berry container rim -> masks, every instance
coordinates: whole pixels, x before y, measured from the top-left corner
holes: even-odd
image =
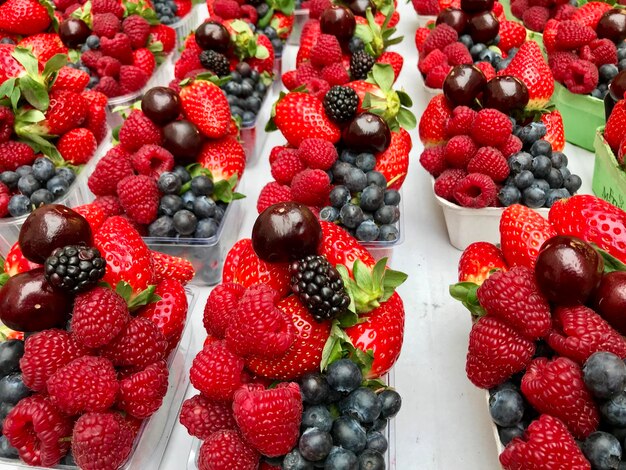
[[[378,240],[366,242],[367,241],[359,241],[359,244],[368,250],[376,260],[378,260],[386,256],[391,260],[391,256],[392,254],[391,249],[403,243],[405,239],[405,222],[404,199],[404,194],[401,187],[398,191],[400,194],[400,201],[397,207],[400,212],[399,218],[397,222],[393,224],[398,230],[398,238],[392,241]]]

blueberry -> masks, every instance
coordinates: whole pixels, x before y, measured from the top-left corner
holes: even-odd
[[[358,37],[357,36],[353,36],[350,40],[348,45],[350,52],[354,54],[356,52],[364,49],[364,44],[362,40]]]
[[[563,187],[564,179],[562,173],[557,169],[553,167],[550,171],[549,175],[545,178],[551,189],[557,189]]]
[[[326,206],[320,210],[319,216],[320,220],[326,221],[329,222],[335,222],[339,217],[339,210],[336,208],[332,206]]]
[[[601,404],[600,409],[601,415],[608,424],[619,427],[626,427],[626,392],[620,392]]]
[[[278,37],[276,30],[272,27],[270,26],[266,26],[268,27],[264,28],[264,33],[270,40]]]
[[[148,233],[150,237],[171,237],[175,235],[174,223],[172,217],[167,215],[165,215],[158,218],[148,226]]]
[[[216,208],[214,217],[213,217],[218,223],[221,222],[225,214],[225,209],[222,207],[218,205]]]
[[[598,99],[603,99],[604,95],[599,89],[596,88],[591,91],[591,96]]]
[[[512,185],[504,185],[500,190],[498,194],[498,199],[503,206],[506,207],[519,203],[521,199],[521,192],[516,186]]]
[[[503,70],[509,66],[512,60],[512,56],[511,58],[510,56],[505,59],[498,60],[496,63],[495,67],[497,71],[499,71]]]
[[[378,186],[386,190],[387,185],[387,181],[384,175],[377,171],[373,170],[366,173],[367,180],[367,184],[369,185],[373,184]]]
[[[196,216],[201,219],[213,217],[215,214],[216,207],[216,202],[206,196],[199,196],[195,198],[194,204],[193,211]]]
[[[521,190],[525,189],[531,186],[534,181],[534,176],[532,172],[528,170],[523,170],[514,176],[513,181],[516,187]]]
[[[21,194],[18,194],[11,197],[8,207],[9,212],[12,217],[18,217],[26,214],[32,211],[32,206],[29,198]]]
[[[223,86],[223,90],[227,93],[235,96],[239,96],[241,91],[241,84],[235,81],[229,81]]]
[[[373,432],[373,431],[377,431],[381,432],[386,428],[388,423],[388,419],[384,418],[378,418],[369,428],[369,430]]]
[[[551,189],[548,193],[547,198],[545,203],[545,207],[550,208],[557,201],[561,199],[570,197],[569,192],[563,188],[558,189]]]
[[[309,428],[303,432],[299,440],[298,447],[302,456],[309,461],[320,461],[326,458],[333,446],[333,440],[330,434],[317,428]]]
[[[619,61],[618,66],[619,70],[623,70],[626,69],[626,59],[623,59]]]
[[[256,116],[253,112],[249,111],[245,111],[243,114],[242,119],[242,126],[246,128],[253,127],[255,123],[256,117]]]
[[[348,174],[354,167],[350,164],[346,162],[340,161],[336,161],[331,169],[333,176],[334,181],[340,184],[344,184],[346,178]]]
[[[12,171],[5,171],[0,174],[0,181],[4,184],[10,189],[15,189],[19,180],[19,176],[16,172]]]
[[[247,97],[252,95],[254,91],[254,86],[249,83],[248,81],[244,80],[243,80],[240,86],[240,91],[239,96],[243,98],[247,98]]]
[[[243,114],[244,112],[240,107],[236,106],[231,106],[230,108],[232,116],[238,116],[241,118],[243,118]]]
[[[565,167],[561,167],[559,170],[562,174],[563,175],[564,179],[571,175],[571,174],[570,170],[567,167],[563,166]]]
[[[399,233],[397,228],[392,225],[386,224],[380,226],[380,230],[379,239],[381,241],[386,241],[391,242],[396,241],[399,237]]]
[[[191,235],[196,229],[198,221],[195,215],[190,210],[183,209],[174,214],[173,218],[174,228],[180,235],[187,236]]]
[[[363,376],[361,371],[355,363],[348,359],[341,359],[329,365],[326,372],[326,379],[331,388],[339,392],[348,393],[358,388],[363,380]]]
[[[59,176],[53,176],[46,184],[46,189],[52,194],[53,200],[58,198],[66,194],[69,190],[69,183],[63,178]]]
[[[323,374],[317,373],[309,373],[302,378],[300,382],[300,387],[303,403],[317,405],[325,402],[330,392],[330,388]]]
[[[546,179],[536,178],[531,185],[531,187],[535,187],[541,189],[546,193],[550,190],[550,186]]]
[[[8,459],[19,459],[19,454],[17,450],[9,444],[8,440],[3,434],[0,438],[0,457]]]
[[[334,444],[353,452],[358,453],[365,449],[367,443],[366,432],[360,423],[354,418],[346,416],[341,416],[333,422],[332,435]]]
[[[626,387],[626,365],[622,359],[616,355],[608,352],[596,352],[589,357],[585,363],[583,369],[583,377],[586,385],[589,390],[596,398],[607,399],[621,391]]]
[[[16,405],[21,399],[30,395],[31,391],[23,382],[21,373],[12,373],[1,378],[0,379],[0,402]]]
[[[625,59],[626,59],[626,48],[619,48],[617,52],[618,57],[618,61],[620,62]]]
[[[552,167],[550,159],[547,156],[539,155],[533,159],[532,164],[532,172],[535,178],[546,178],[549,174]]]
[[[31,203],[37,208],[47,204],[51,204],[55,198],[53,194],[47,189],[37,189],[30,197]]]
[[[552,154],[552,145],[547,141],[543,139],[535,141],[532,145],[530,149],[530,154],[535,157],[542,155],[550,158]]]
[[[528,125],[523,127],[522,127],[516,135],[519,137],[525,147],[528,148],[536,141],[544,137],[547,131],[544,123],[538,122],[533,122]]]
[[[172,217],[175,213],[181,210],[185,206],[183,199],[177,195],[167,194],[160,199],[159,207],[158,211],[160,215],[164,215]]]
[[[373,423],[380,415],[382,406],[377,394],[370,389],[365,387],[360,387],[351,393],[339,403],[339,408],[342,414],[349,416],[356,419],[361,423]]]
[[[356,167],[366,172],[373,170],[376,164],[376,158],[373,154],[369,153],[361,153],[357,155],[355,163]]]
[[[93,35],[88,36],[86,40],[86,45],[91,49],[97,50],[100,46],[100,39],[98,36],[91,34]]]
[[[356,163],[357,153],[350,150],[343,150],[339,158],[340,161],[348,163],[351,165],[355,165]]]
[[[381,452],[371,449],[367,449],[361,453],[358,458],[359,464],[359,469],[376,470],[385,470],[386,468],[385,460]]]
[[[510,427],[520,422],[524,414],[525,409],[524,404],[524,400],[518,391],[509,389],[502,389],[489,397],[489,411],[493,421],[500,426],[506,427]]]
[[[70,185],[75,181],[76,177],[76,173],[72,169],[65,167],[61,167],[56,169],[56,171],[55,175],[67,181],[68,185]]]
[[[478,59],[481,61],[485,61],[491,63],[493,63],[496,57],[497,57],[496,53],[492,50],[489,49],[485,49],[478,54]]]
[[[333,207],[340,209],[349,202],[351,197],[349,189],[345,186],[341,185],[337,185],[331,190],[329,195],[329,199]]]
[[[194,238],[211,238],[215,236],[218,232],[219,226],[215,219],[209,218],[198,220],[198,224],[194,234]]]
[[[213,193],[214,185],[212,180],[208,176],[204,175],[200,175],[195,177],[191,179],[191,190],[195,196],[209,196]]]
[[[324,470],[359,470],[359,463],[358,458],[355,453],[347,449],[340,447],[333,447],[326,460]]]
[[[0,40],[0,44],[15,44],[15,40],[14,42],[11,38],[5,37],[1,39]]]
[[[374,220],[377,224],[382,225],[387,224],[391,224],[394,222],[396,214],[396,207],[392,206],[384,205],[378,209],[374,214]]]
[[[381,416],[385,418],[393,418],[399,411],[402,405],[402,400],[400,394],[396,391],[392,389],[387,389],[379,394],[379,398],[381,402]]]
[[[241,82],[242,78],[241,74],[238,74],[240,73],[236,71],[232,71],[230,74],[231,80],[230,78],[230,82],[239,83]]]
[[[565,178],[564,183],[564,187],[568,190],[571,195],[575,194],[580,188],[582,184],[582,180],[581,179],[578,175],[572,174],[566,177]]]
[[[364,172],[360,169],[354,167],[344,176],[344,183],[351,192],[359,192],[363,190],[367,184],[367,178]]]
[[[259,94],[264,95],[265,94],[267,90],[267,86],[262,82],[257,82],[254,87],[256,92],[261,93]]]
[[[172,172],[178,175],[180,179],[182,184],[184,184],[191,180],[191,176],[185,167],[183,166],[177,165],[179,166],[175,166]]]
[[[301,454],[298,448],[295,448],[285,456],[282,465],[282,470],[314,470],[314,466],[312,462],[306,460]],[[266,6],[266,4],[262,4]]]
[[[173,172],[164,172],[159,176],[158,183],[158,188],[161,193],[166,194],[179,194],[182,184],[181,179],[179,175]]]
[[[24,196],[29,196],[37,190],[41,188],[41,185],[38,179],[32,173],[21,177],[18,181],[18,189]]]
[[[622,455],[622,449],[618,440],[610,434],[603,432],[594,432],[582,443],[581,450],[591,465],[594,470],[609,470],[618,468]]]
[[[380,230],[377,224],[372,220],[365,220],[356,228],[356,236],[357,240],[367,242],[373,241],[377,240],[380,234]]]
[[[613,64],[604,64],[599,67],[599,76],[601,81],[605,83],[609,83],[619,72],[618,67]]]
[[[472,45],[469,50],[471,55],[473,59],[478,59],[479,56],[486,48],[485,44],[479,43]]]
[[[271,39],[271,42],[277,57],[281,57],[284,46],[283,41],[279,38],[273,38],[275,39]]]
[[[397,190],[391,189],[386,191],[385,190],[384,203],[385,205],[394,206],[398,206],[400,202],[401,198],[400,194]]]
[[[363,220],[363,211],[359,206],[349,203],[343,206],[340,210],[340,215],[341,223],[347,227],[354,229],[360,225]]]
[[[523,204],[529,207],[534,209],[542,207],[545,203],[547,198],[546,192],[539,188],[531,186],[523,191]]]
[[[388,447],[388,441],[381,431],[372,430],[367,432],[367,449],[375,450],[381,453],[385,453]]]
[[[249,96],[246,100],[247,109],[253,113],[258,113],[261,107],[262,103],[261,99],[256,96]],[[253,119],[254,120],[256,116],[254,116]]]
[[[464,45],[465,45],[468,50],[472,48],[474,44],[472,37],[468,34],[464,34],[459,37],[459,42],[460,42]]]
[[[498,427],[498,432],[501,443],[506,446],[510,442],[515,438],[520,438],[524,435],[525,431],[524,427],[522,423],[519,423],[515,425],[510,427]]]
[[[552,167],[558,169],[562,168],[563,166],[567,166],[568,162],[567,157],[561,152],[552,152],[551,159]]]
[[[381,187],[374,185],[368,185],[361,193],[360,206],[364,211],[368,211],[372,212],[375,211],[383,205],[384,201],[384,191]]]
[[[0,343],[0,376],[4,376],[12,372],[16,372],[20,370],[19,361],[24,354],[24,342],[20,340],[10,339]]]
[[[15,406],[15,405],[8,403],[0,403],[0,428],[1,428],[3,424],[5,419]]]

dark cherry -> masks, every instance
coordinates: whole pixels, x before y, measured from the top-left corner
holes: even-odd
[[[617,101],[623,99],[626,92],[626,70],[622,70],[615,76],[609,85],[609,90],[612,98]]]
[[[70,48],[78,48],[83,44],[84,44],[88,36],[91,35],[91,31],[88,26],[83,20],[75,18],[69,18],[62,21],[59,26],[58,33],[60,38],[64,45]]]
[[[486,11],[472,15],[468,17],[466,32],[471,36],[475,43],[488,43],[495,39],[499,31],[499,22],[495,16],[491,11]]]
[[[443,85],[443,93],[447,100],[451,103],[453,107],[460,106],[472,106],[475,100],[484,89],[487,81],[482,71],[473,65],[456,65],[450,72],[445,79]]]
[[[166,87],[154,87],[147,91],[141,100],[141,107],[144,114],[155,123],[162,126],[173,121],[179,117],[181,109],[181,103],[178,94],[170,88]]]
[[[337,5],[325,9],[322,13],[320,19],[320,27],[322,33],[336,36],[341,41],[348,41],[353,36],[356,26],[354,15],[350,9]]]
[[[230,35],[227,29],[222,24],[212,21],[206,21],[197,28],[195,34],[196,43],[204,50],[213,50],[220,53],[226,53],[230,46]]]
[[[486,11],[492,11],[494,4],[494,0],[461,0],[461,9],[468,13],[478,13]]]
[[[10,328],[17,331],[34,332],[57,327],[65,327],[72,309],[73,299],[62,292],[55,289],[46,281],[43,268],[32,270],[18,274],[10,278],[0,290],[0,320]]]
[[[373,2],[370,2],[370,0],[350,0],[347,4],[348,8],[352,11],[354,15],[365,17],[367,9],[370,8],[372,9],[372,13],[375,14],[376,12],[376,8]]]
[[[555,236],[545,242],[541,248],[535,264],[535,276],[540,289],[549,300],[559,305],[565,305],[584,304],[599,285],[601,280],[604,267],[603,259],[591,245],[579,238],[568,236]]]
[[[34,263],[43,264],[50,255],[54,249],[70,245],[90,245],[92,238],[91,227],[84,217],[76,212],[62,205],[54,204],[49,204],[40,207],[33,211],[28,217],[21,228],[19,236],[19,244],[25,257]]]
[[[622,335],[626,335],[626,272],[620,271],[614,271],[603,276],[593,298],[593,304],[594,310]]]
[[[436,24],[446,24],[450,26],[457,31],[459,35],[463,33],[466,27],[467,23],[467,16],[465,12],[460,9],[456,8],[448,7],[439,13],[438,18],[437,16]]]
[[[607,38],[617,44],[626,39],[626,14],[621,11],[623,10],[613,9],[604,13],[597,24],[596,31],[598,38]]]
[[[322,231],[321,226],[317,218],[306,206],[293,202],[285,202],[270,206],[257,217],[252,232],[252,247],[260,259],[269,262],[281,262],[300,259],[306,256],[317,254],[318,248],[322,238]]]
[[[178,120],[167,124],[163,129],[163,147],[170,151],[175,158],[182,159],[188,161],[194,161],[196,157],[200,152],[203,144],[203,138],[195,125],[187,120]]]
[[[522,81],[515,77],[509,76],[495,77],[488,81],[484,89],[481,101],[485,108],[495,108],[507,114],[511,111],[524,108],[528,102],[529,98],[529,93],[527,87]]]
[[[382,152],[387,149],[391,141],[391,135],[389,127],[382,117],[371,113],[366,112],[358,115],[345,127],[342,133],[342,140],[346,147],[358,152],[366,152],[375,153]]]

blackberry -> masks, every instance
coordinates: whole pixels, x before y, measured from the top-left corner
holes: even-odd
[[[344,287],[344,283],[336,269],[323,256],[311,255],[290,264],[291,288],[318,322],[334,318],[346,310],[350,303],[350,299]]]
[[[354,53],[351,58],[350,63],[350,72],[353,80],[365,79],[375,63],[375,58],[370,55],[364,50],[361,50]]]
[[[333,86],[326,94],[324,98],[324,106],[326,113],[330,119],[338,123],[346,122],[352,119],[356,114],[358,106],[358,95],[352,88],[343,86]]]
[[[216,52],[212,50],[205,50],[200,53],[199,59],[203,67],[211,71],[215,74],[220,77],[228,75],[230,72],[230,64],[227,58],[223,54]]]
[[[51,256],[46,259],[45,264],[45,276],[49,283],[54,287],[75,293],[86,290],[97,284],[98,281],[104,276],[105,272],[106,262],[97,249],[93,247],[70,245],[65,247],[54,250]]]

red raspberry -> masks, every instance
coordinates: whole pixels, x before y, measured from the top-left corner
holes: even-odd
[[[131,47],[134,49],[140,49],[146,46],[150,32],[150,25],[146,19],[136,14],[133,14],[125,18],[122,24],[122,30],[130,39]]]
[[[557,51],[549,55],[549,65],[551,69],[555,79],[560,82],[563,82],[567,73],[567,70],[570,64],[578,59],[578,57],[574,52]]]
[[[535,352],[535,344],[522,336],[512,328],[502,321],[494,317],[487,316],[481,318],[473,325],[469,337],[469,345],[466,366],[466,372],[470,381],[479,388],[490,389],[500,384],[516,373],[524,369],[530,362]]]
[[[258,13],[255,7],[251,5],[245,5],[245,4],[240,6],[241,18],[246,20],[252,24],[257,24],[258,18]]]
[[[122,125],[119,132],[119,137],[120,143],[128,152],[135,152],[140,149],[143,145],[150,144],[160,145],[162,141],[162,134],[160,128],[157,126],[139,110],[133,110],[129,116]]]
[[[587,94],[594,90],[598,84],[599,76],[598,69],[595,64],[584,60],[576,60],[569,64],[563,82],[570,92],[578,94]]]
[[[550,17],[550,12],[547,8],[540,6],[532,6],[523,12],[522,18],[524,26],[529,29],[533,31],[539,32],[543,31],[546,23]]]
[[[573,20],[566,20],[559,23],[557,28],[556,45],[559,50],[574,50],[588,44],[596,38],[596,33],[591,27],[583,25]]]
[[[234,0],[216,0],[214,6],[215,14],[225,20],[239,18],[241,14],[240,7],[238,2]]]
[[[99,37],[113,38],[121,29],[121,23],[119,18],[112,13],[102,13],[100,14],[94,14],[92,19],[93,23],[92,28],[92,34],[93,34]]]
[[[139,90],[147,84],[149,77],[143,69],[133,65],[122,65],[120,68],[119,83],[122,94],[128,94]]]
[[[452,68],[452,66],[448,65],[439,65],[430,70],[430,71],[426,76],[425,85],[431,88],[439,89],[443,87],[445,79]]]
[[[98,144],[94,135],[89,129],[81,128],[75,128],[64,134],[57,142],[57,148],[62,157],[65,161],[74,165],[79,165],[87,163],[95,153]]]
[[[92,14],[103,13],[111,13],[115,14],[118,18],[122,18],[124,11],[122,6],[119,1],[115,0],[92,0]]]
[[[118,198],[115,196],[97,196],[93,202],[93,204],[99,207],[105,214],[106,218],[123,214],[123,209]]]
[[[464,135],[460,135],[451,138],[445,146],[444,154],[446,163],[453,168],[457,168],[466,169],[467,165],[477,152],[477,148],[472,139],[468,136]]]
[[[264,186],[260,192],[257,204],[257,211],[260,213],[270,206],[282,202],[287,202],[292,200],[292,193],[290,188],[277,182],[273,181]]]
[[[572,19],[573,14],[577,11],[577,8],[567,2],[566,4],[562,4],[557,6],[554,11],[553,15],[553,19],[559,21],[563,21],[567,20]]]
[[[274,146],[270,152],[269,162],[271,166],[277,159],[286,154],[297,154],[297,149],[287,147],[283,146]]]
[[[440,176],[436,180],[434,186],[434,193],[438,196],[449,201],[454,201],[453,192],[456,186],[467,174],[465,170],[461,169],[449,169],[442,172]]]
[[[555,309],[552,327],[546,338],[550,346],[559,354],[582,364],[595,352],[604,351],[611,352],[622,358],[626,358],[626,340],[601,317],[595,311],[583,306],[577,307],[563,307]]]
[[[161,361],[147,367],[143,371],[137,372],[121,380],[119,386],[119,391],[118,404],[119,408],[134,417],[140,419],[147,419],[159,409],[167,392],[168,386],[168,370],[165,361]]]
[[[0,143],[8,142],[13,132],[13,128],[15,119],[13,112],[10,108],[4,106],[0,106]],[[58,76],[55,85],[59,80]]]
[[[348,72],[342,64],[343,63],[334,63],[323,68],[321,72],[321,76],[324,80],[328,82],[330,86],[344,85],[344,84],[349,82],[350,78]]]
[[[434,177],[438,177],[443,171],[447,169],[447,164],[445,158],[445,146],[437,146],[435,147],[430,147],[425,149],[420,156],[420,162],[424,168]]]
[[[449,65],[453,66],[457,65],[466,64],[472,64],[473,62],[471,55],[468,50],[466,46],[459,42],[455,42],[446,46],[443,50],[444,53],[447,57]]]
[[[263,385],[245,385],[234,394],[233,411],[235,419],[244,438],[256,449],[264,455],[271,457],[279,456],[289,452],[298,441],[303,406],[299,386],[295,383],[282,382],[275,388],[266,390]]]
[[[325,171],[317,169],[307,169],[297,174],[292,180],[291,189],[292,195],[294,200],[303,204],[313,206],[318,206],[323,204],[329,195],[330,189],[330,180],[328,175]]]
[[[258,467],[260,455],[246,443],[242,439],[238,432],[233,430],[223,430],[214,433],[207,439],[203,443],[200,449],[198,460],[198,470],[205,470],[235,469],[239,470],[256,470]]]
[[[590,44],[592,59],[591,61],[598,67],[605,64],[613,64],[617,65],[618,61],[617,54],[617,49],[614,43],[610,40],[605,38],[606,39],[601,39],[593,40]]]
[[[590,466],[574,439],[562,421],[550,415],[542,415],[528,426],[523,438],[516,438],[507,446],[500,456],[500,462],[505,470],[555,468],[574,470],[589,470]]]
[[[468,164],[467,169],[468,173],[481,173],[487,175],[497,183],[504,181],[508,177],[510,172],[507,160],[498,149],[491,147],[480,147]]]
[[[438,25],[434,28],[426,39],[423,46],[424,53],[428,54],[435,49],[443,50],[445,46],[458,41],[458,33],[453,28],[444,23]]]
[[[416,30],[415,37],[415,41],[416,47],[419,53],[423,52],[423,45],[426,39],[430,33],[430,29],[425,27],[421,27]],[[437,4],[437,14],[438,12],[438,2]]]
[[[118,80],[121,65],[120,61],[112,57],[104,56],[98,59],[96,70],[99,77],[103,77],[108,76]]]
[[[97,85],[93,89],[93,90],[101,93],[110,98],[118,96],[122,94],[121,89],[117,80],[112,77],[105,77],[107,76],[101,78]]]
[[[440,49],[436,49],[424,55],[422,59],[421,55],[418,64],[418,69],[423,75],[427,75],[430,71],[437,67],[444,65],[449,65],[447,62],[447,57]]]
[[[459,135],[469,135],[473,123],[476,117],[477,112],[466,106],[459,106],[454,108],[451,116],[448,120],[446,126],[446,133],[449,138]]]
[[[131,158],[131,163],[135,171],[142,175],[150,176],[157,180],[161,174],[172,170],[174,166],[174,158],[172,154],[164,148],[158,145],[153,145],[149,144],[141,147]]]
[[[116,33],[113,38],[102,37],[100,43],[100,49],[103,55],[113,57],[119,60],[123,64],[132,64],[132,49],[130,39],[125,33]]]
[[[224,341],[218,341],[206,345],[196,356],[193,361],[190,371],[190,380],[193,386],[198,390],[206,397],[212,400],[230,400],[233,394],[243,383],[243,377],[244,361],[229,350]]]
[[[96,70],[98,60],[103,56],[102,52],[93,50],[90,49],[82,53],[80,58],[84,65],[92,70]]]
[[[114,404],[119,387],[116,372],[109,360],[100,357],[82,356],[59,369],[47,380],[47,389],[53,404],[59,409],[68,415],[75,415],[87,412],[105,411]]]
[[[87,292],[79,294],[75,300],[71,322],[71,329],[73,337],[80,343],[89,348],[98,348],[104,346],[116,337],[130,319],[128,308],[125,300],[110,288],[96,287]]]
[[[197,70],[201,70],[205,71],[199,59],[199,54],[194,50],[188,49],[184,49],[179,58],[176,62],[174,69],[174,73],[175,77],[179,81],[187,77],[190,72]]]
[[[316,44],[311,49],[309,58],[314,67],[321,68],[329,65],[342,62],[342,53],[341,46],[336,36],[328,34],[321,34],[317,39]]]
[[[503,156],[508,159],[512,155],[522,150],[523,145],[521,141],[518,137],[514,135],[510,135],[506,143],[500,146],[499,149]]]
[[[309,93],[314,96],[321,100],[323,100],[326,94],[330,89],[330,85],[325,80],[318,78],[314,78],[306,82],[306,88]]]
[[[298,86],[298,82],[296,77],[297,75],[297,70],[291,70],[282,74],[282,80],[283,84],[287,90],[292,90]]]
[[[3,171],[15,171],[19,166],[32,164],[36,157],[35,153],[31,147],[25,143],[14,141],[8,141],[0,144],[0,169]]]
[[[483,62],[478,62],[474,64],[478,69],[482,71],[485,76],[487,81],[488,81],[495,77],[496,76],[496,72],[493,66],[488,62],[487,62],[481,61]]]
[[[471,129],[471,136],[477,145],[486,146],[498,146],[504,144],[512,133],[512,124],[507,115],[495,109],[485,108],[478,112]]]
[[[7,439],[11,446],[17,449],[22,460],[29,465],[35,466],[54,467],[69,450],[70,442],[66,439],[72,431],[72,419],[64,415],[52,405],[49,399],[39,395],[34,395],[23,399],[11,410],[4,421],[3,434]]]
[[[119,469],[126,461],[132,449],[135,435],[136,434],[128,421],[123,418],[121,414],[114,412],[107,412],[103,413],[87,413],[80,417],[75,423],[72,435],[72,453],[77,465],[84,470]]]
[[[319,78],[319,73],[313,66],[309,61],[298,66],[296,73],[296,80],[297,86],[301,86],[307,84],[311,79]]]
[[[331,6],[330,0],[311,0],[309,7],[310,12],[309,16],[313,19],[319,19],[323,11],[327,8]]]
[[[524,12],[529,8],[529,5],[528,0],[513,0],[511,3],[511,11],[514,16],[519,19],[522,19],[523,17]]]
[[[228,326],[231,322],[232,317],[235,315],[238,309],[239,302],[246,289],[240,284],[229,282],[218,285],[214,288],[208,298],[204,311],[203,323],[208,334],[220,339],[224,337]]]
[[[179,420],[181,424],[187,428],[189,434],[202,440],[208,439],[211,434],[223,430],[233,430],[237,429],[230,405],[223,402],[213,401],[209,400],[203,396],[198,394],[184,401],[181,410]]]
[[[296,152],[291,152],[285,154],[276,160],[271,166],[271,174],[278,183],[289,185],[295,175],[307,168]]]
[[[155,220],[158,214],[160,195],[156,180],[152,177],[143,175],[128,176],[119,182],[117,186],[117,192],[120,203],[130,218],[140,224],[149,224]]]
[[[320,138],[310,138],[308,139],[304,139],[300,144],[298,151],[299,158],[307,165],[311,168],[325,170],[330,169],[337,159],[338,155],[336,148],[332,143]]]
[[[497,194],[497,188],[495,183],[489,176],[477,173],[470,173],[457,184],[453,192],[454,199],[463,207],[480,208],[491,206],[495,203]]]
[[[104,347],[101,351],[101,355],[112,361],[115,366],[120,367],[132,367],[138,369],[142,369],[153,363],[164,360],[164,354],[167,344],[166,340],[156,324],[147,318],[138,317],[130,320],[120,334],[111,342]]]
[[[577,439],[583,439],[596,430],[599,424],[599,413],[591,395],[584,384],[582,371],[579,365],[567,358],[561,357],[551,360],[544,357],[540,357],[532,361],[528,367],[521,383],[521,389],[524,396],[533,407],[541,413],[549,414],[561,420]]]
[[[0,217],[5,217],[8,213],[8,207],[10,200],[11,196],[11,192],[7,186],[3,183],[0,183]]]
[[[89,351],[71,337],[69,332],[56,329],[50,329],[35,334],[27,338],[24,345],[24,355],[20,360],[20,367],[25,385],[32,390],[38,392],[46,392],[46,381],[59,369],[74,360],[89,353]]]

